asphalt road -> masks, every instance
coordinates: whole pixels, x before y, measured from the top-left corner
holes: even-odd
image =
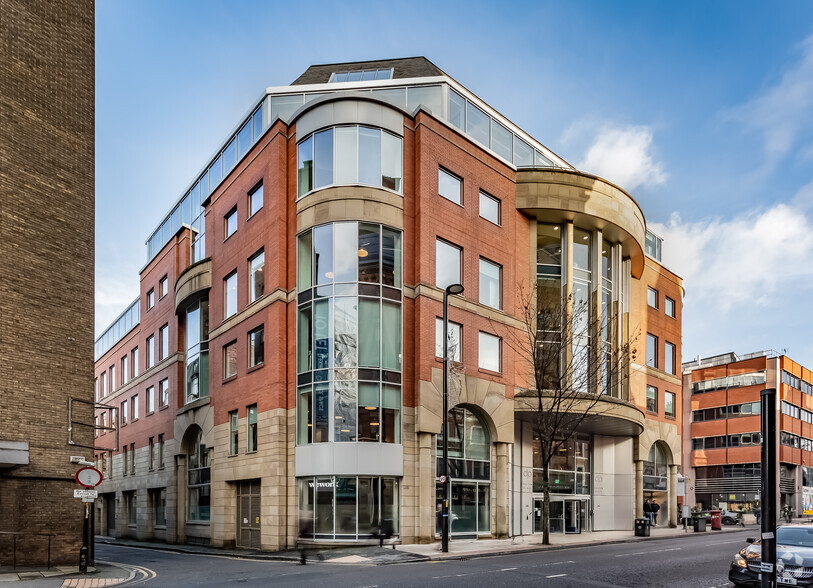
[[[138,585],[148,588],[184,586],[209,587],[277,586],[316,587],[464,587],[485,586],[489,588],[539,586],[566,588],[578,586],[613,588],[622,587],[646,587],[715,588],[732,586],[727,580],[727,571],[734,552],[744,546],[746,536],[754,535],[753,529],[723,534],[708,533],[677,538],[564,549],[461,560],[380,565],[314,563],[304,566],[291,563],[252,561],[242,559],[192,555],[109,545],[97,545],[97,559],[141,569],[127,585]]]

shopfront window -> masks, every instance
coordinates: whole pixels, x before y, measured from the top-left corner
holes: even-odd
[[[396,478],[359,476],[318,476],[298,479],[300,537],[307,538],[333,540],[353,540],[370,538],[379,533],[398,535],[400,531],[399,506],[400,481]]]
[[[299,444],[330,442],[401,442],[401,359],[402,355],[401,282],[401,233],[383,226],[365,223],[345,222],[319,226],[298,236],[298,271],[297,370],[298,374],[297,435]]]
[[[589,435],[576,435],[565,442],[551,458],[549,469],[549,481],[551,494],[589,495],[591,491],[591,447]],[[538,437],[535,436],[533,442],[533,492],[543,492],[543,466],[539,446]]]

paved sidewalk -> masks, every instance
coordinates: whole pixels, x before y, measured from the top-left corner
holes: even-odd
[[[10,566],[3,566],[0,570],[0,586],[10,582],[62,578],[63,580],[62,587],[89,588],[112,586],[123,583],[131,578],[133,574],[128,570],[118,566],[97,562],[97,567],[88,567],[87,573],[80,573],[78,566],[54,566],[49,569],[21,568],[9,572]]]

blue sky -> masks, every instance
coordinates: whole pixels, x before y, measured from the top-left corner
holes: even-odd
[[[808,0],[769,3],[744,1],[686,2],[318,2],[105,0],[96,4],[96,327],[99,334],[138,293],[138,273],[146,261],[145,239],[247,109],[260,98],[266,86],[287,85],[311,64],[423,55],[572,164],[621,184],[642,204],[649,226],[664,237],[664,262],[685,278],[683,360],[728,351],[782,350],[809,367],[813,367],[813,220],[813,11]]]

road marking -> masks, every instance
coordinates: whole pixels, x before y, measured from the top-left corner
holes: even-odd
[[[513,568],[504,568],[497,571],[509,571],[518,569],[515,567],[511,567]]]
[[[642,555],[654,553],[658,553],[674,551],[681,550],[681,547],[657,550],[637,552],[624,554],[618,554],[614,557],[626,557],[636,555]]]
[[[555,575],[551,575],[545,577],[547,578],[555,578],[560,577],[567,576],[567,574],[559,574]]]

